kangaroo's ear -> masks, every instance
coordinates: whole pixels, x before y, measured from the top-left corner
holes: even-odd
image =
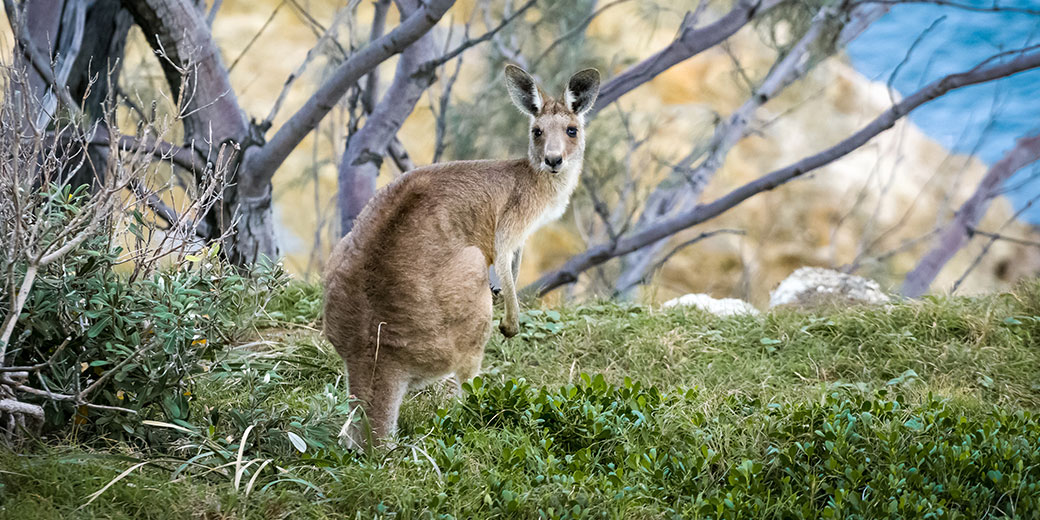
[[[511,64],[506,66],[505,71],[507,89],[512,101],[521,111],[532,116],[536,116],[541,110],[543,102],[543,97],[535,83],[534,79],[525,71],[519,67]]]
[[[580,71],[574,74],[570,79],[564,95],[564,98],[569,109],[576,114],[581,115],[590,110],[593,106],[598,95],[600,84],[600,76],[599,71],[593,68],[588,68]]]

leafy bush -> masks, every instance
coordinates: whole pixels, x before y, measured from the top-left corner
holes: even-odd
[[[790,404],[765,404],[736,397],[727,399],[730,413],[712,418],[699,412],[676,414],[677,409],[697,409],[698,390],[663,392],[629,381],[614,387],[599,376],[582,375],[578,383],[553,390],[535,389],[520,379],[491,386],[476,378],[459,404],[438,410],[434,419],[414,426],[411,433],[432,461],[417,460],[417,464],[435,464],[438,479],[424,483],[432,489],[408,503],[385,496],[374,512],[405,518],[525,517],[574,518],[651,516],[678,518],[976,518],[995,514],[1024,518],[1040,514],[1040,422],[1032,412],[994,409],[986,412],[967,411],[933,396],[914,406],[885,391],[872,395],[831,393],[822,401]],[[759,444],[744,450],[723,451],[713,432],[722,421],[749,435],[760,435]],[[484,498],[468,504],[466,495],[477,492]],[[445,498],[434,497],[437,489],[452,490]],[[395,462],[407,466],[407,456]]]
[[[160,269],[137,279],[117,269],[121,248],[109,246],[109,238],[101,232],[58,261],[45,267],[39,274],[16,326],[8,361],[15,366],[48,365],[38,372],[38,383],[50,393],[73,395],[91,387],[90,406],[42,398],[35,402],[46,403],[48,428],[55,429],[73,422],[80,430],[116,438],[136,437],[141,419],[160,417],[176,423],[187,421],[195,377],[202,372],[201,360],[212,359],[229,341],[242,334],[274,293],[286,286],[288,278],[281,267],[264,261],[249,272],[241,272],[219,261],[216,246],[198,255],[188,255],[185,262]]]

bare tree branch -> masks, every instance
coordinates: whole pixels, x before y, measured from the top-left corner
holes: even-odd
[[[212,160],[223,143],[228,141],[243,142],[249,134],[249,125],[237,99],[220,52],[201,11],[189,0],[141,0],[124,3],[159,56],[167,82],[174,91],[174,97],[180,111],[178,115],[185,127],[185,142],[202,151],[207,160]]]
[[[410,171],[416,167],[407,150],[398,138],[394,137],[391,141],[387,148],[387,153],[398,169],[402,172]]]
[[[339,67],[329,80],[322,84],[306,103],[293,115],[263,147],[247,149],[244,165],[251,172],[248,182],[256,188],[266,188],[278,167],[289,154],[332,108],[340,97],[366,74],[388,58],[400,52],[428,32],[454,3],[454,0],[431,0],[408,17],[394,30],[355,53]]]
[[[337,13],[327,29],[322,32],[314,46],[309,50],[301,64],[287,78],[267,117],[258,125],[262,132],[266,132],[270,127],[286,98],[291,87],[297,79],[302,76],[307,67],[320,53],[321,49],[334,40],[337,29],[343,19],[351,14],[349,9],[343,9]],[[372,69],[374,73],[379,69]],[[379,12],[377,3],[377,14]]]
[[[990,58],[969,71],[948,75],[927,85],[891,107],[853,135],[833,146],[788,166],[774,171],[736,189],[710,203],[698,205],[669,219],[660,222],[654,226],[611,244],[601,244],[571,258],[559,270],[545,274],[537,281],[525,288],[524,292],[536,291],[541,296],[557,287],[576,281],[579,274],[592,267],[603,263],[615,257],[626,254],[692,226],[718,216],[756,194],[770,190],[847,155],[892,126],[900,119],[921,105],[937,98],[952,90],[1009,76],[1028,70],[1040,67],[1040,45],[999,54]],[[984,66],[998,57],[1019,53],[1017,58],[996,65]]]
[[[989,239],[980,251],[969,265],[954,283],[951,289],[951,293],[955,293],[970,274],[981,262],[999,238],[992,233]],[[1040,193],[1030,199],[1011,216],[998,228],[998,231],[1003,229],[1008,225],[1016,220],[1033,206],[1040,198]]]
[[[508,45],[500,38],[498,34],[494,34],[491,38],[493,44],[497,51],[510,62],[514,63],[527,70],[532,70],[524,56],[520,52],[516,50],[517,44]],[[491,10],[491,2],[481,2],[481,10],[486,27],[492,27],[493,16]],[[512,2],[506,2],[504,16],[508,16]]]
[[[468,39],[460,44],[455,48],[436,59],[426,63],[424,68],[431,70],[453,59],[466,50],[472,47],[491,39],[500,31],[527,10],[535,5],[538,0],[529,0],[515,12],[509,16],[505,17],[498,25],[487,32],[476,38]]]
[[[977,235],[997,240],[1005,241],[1011,243],[1033,247],[1040,247],[1040,241],[1029,240],[1020,238],[1007,236],[1002,234],[985,231],[973,227],[969,229],[969,235]]]
[[[687,23],[682,26],[675,40],[663,49],[645,60],[629,68],[605,83],[601,89],[595,105],[587,117],[590,117],[631,90],[647,82],[671,67],[727,39],[752,20],[786,0],[739,0],[732,10],[714,22],[702,28],[698,29]]]
[[[73,99],[63,83],[59,83],[50,67],[50,60],[43,56],[35,45],[25,37],[24,33],[21,29],[20,12],[12,0],[4,0],[4,6],[14,33],[18,46],[36,71],[43,80],[45,84],[50,86],[57,94],[59,99],[68,110],[78,117],[80,113],[79,105]]]
[[[362,106],[366,112],[370,113],[374,108],[379,87],[379,70],[377,66],[365,77],[365,87],[361,95]],[[369,41],[371,43],[383,36],[385,29],[385,20],[390,4],[390,0],[377,0],[374,5],[374,10]]]
[[[222,0],[214,0],[214,1],[207,15],[207,25],[212,28],[213,23],[218,12],[222,4]]]
[[[354,220],[375,192],[377,176],[385,153],[391,141],[422,95],[435,79],[435,68],[429,68],[427,64],[436,59],[437,48],[432,31],[423,35],[405,49],[401,54],[393,80],[387,91],[367,119],[363,127],[350,137],[339,168],[339,186],[338,207],[340,211],[340,233],[345,234],[351,229]],[[416,9],[412,0],[397,0],[399,6],[405,5],[404,13],[410,8]]]
[[[372,70],[365,78],[365,85],[360,98],[362,107],[366,114],[371,114],[375,107],[379,86],[379,67]],[[415,168],[415,165],[403,144],[395,135],[387,147],[387,154],[402,173]],[[369,41],[374,42],[384,34],[385,26],[385,20],[390,4],[390,0],[377,0],[375,4]]]
[[[700,234],[675,246],[649,269],[645,272],[644,279],[638,283],[647,283],[654,273],[661,269],[674,255],[680,252],[685,248],[720,234],[730,234],[744,236],[747,232],[737,229],[719,229]]]
[[[71,341],[71,336],[67,336],[59,346],[46,361],[30,366],[0,366],[0,373],[15,372],[24,372],[28,373],[38,371],[51,365],[56,360],[58,356],[68,345]]]
[[[1019,139],[1014,147],[989,169],[970,198],[961,206],[953,219],[939,237],[934,247],[922,257],[916,267],[907,274],[902,289],[902,295],[916,299],[926,291],[944,266],[967,242],[972,232],[988,209],[990,203],[1002,184],[1021,168],[1040,159],[1040,134]]]
[[[270,25],[281,9],[285,4],[285,0],[282,0],[273,10],[262,26],[260,28],[252,37],[234,60],[230,64],[227,69],[228,73],[234,70],[237,64],[246,54],[250,50],[252,46],[266,30]]]
[[[126,151],[133,150],[142,151],[151,155],[156,159],[162,161],[168,161],[185,170],[192,173],[205,171],[207,166],[200,156],[190,149],[177,146],[165,141],[149,137],[139,138],[125,135],[121,135],[118,140],[119,149]],[[86,143],[96,146],[110,146],[110,136],[106,127],[98,126],[96,130]]]

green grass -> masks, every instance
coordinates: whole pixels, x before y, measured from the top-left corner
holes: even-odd
[[[152,424],[148,445],[131,447],[95,439],[51,439],[22,455],[0,454],[0,518],[532,518],[820,518],[1036,518],[1040,512],[1040,283],[1033,282],[1010,293],[979,298],[936,298],[887,306],[774,311],[759,317],[717,318],[688,308],[662,311],[639,305],[605,303],[525,312],[519,337],[490,341],[482,375],[460,399],[449,399],[435,388],[409,396],[402,410],[401,435],[396,446],[358,455],[341,448],[336,435],[350,413],[341,362],[315,331],[318,290],[297,285],[268,307],[275,329],[261,330],[258,342],[230,351],[199,374],[188,419],[175,425]],[[85,506],[91,495],[138,462],[147,462]]]

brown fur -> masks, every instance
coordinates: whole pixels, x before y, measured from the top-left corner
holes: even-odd
[[[532,114],[532,128],[539,127],[542,137],[532,137],[530,158],[511,160],[462,161],[432,165],[409,172],[379,192],[360,214],[352,231],[334,248],[326,272],[325,333],[347,365],[350,388],[366,415],[376,439],[391,436],[395,431],[399,407],[407,390],[454,374],[458,383],[476,376],[491,332],[492,301],[487,268],[494,264],[498,273],[511,273],[513,254],[548,213],[561,213],[575,185],[584,148],[583,134],[574,139],[566,136],[567,126],[582,126],[582,119],[564,104],[541,96],[543,101],[537,114]],[[514,278],[502,275],[507,310],[501,328],[507,337],[516,333],[518,312]],[[560,145],[562,135],[564,161],[556,173],[542,167],[548,141]],[[351,432],[356,443],[358,431]]]

